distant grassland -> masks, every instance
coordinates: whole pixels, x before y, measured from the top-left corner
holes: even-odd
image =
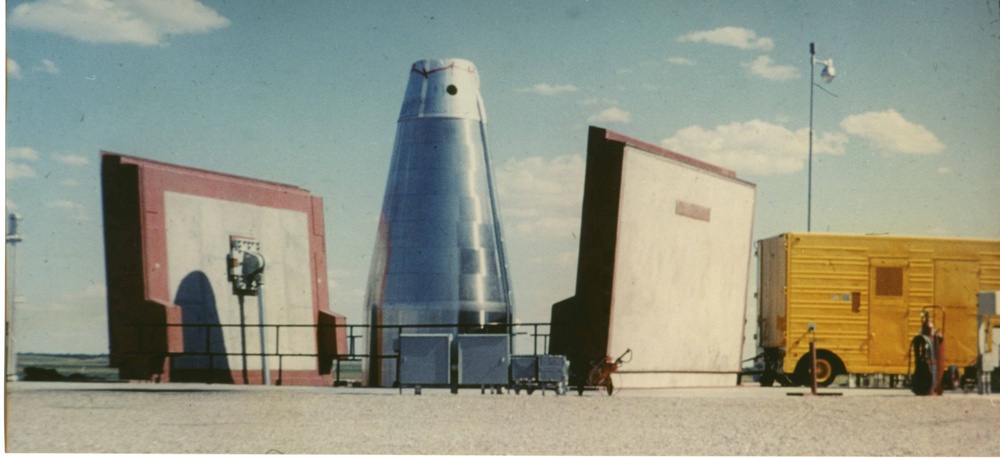
[[[99,380],[118,380],[118,369],[109,367],[109,355],[84,355],[19,353],[17,360],[19,379],[24,380],[24,368],[31,367],[56,370],[60,375],[67,377],[73,374],[79,374],[88,379]]]

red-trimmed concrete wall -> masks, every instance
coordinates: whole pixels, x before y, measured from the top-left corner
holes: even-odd
[[[346,329],[311,326],[318,324],[344,324],[344,318],[329,311],[322,198],[297,187],[102,152],[102,172],[111,366],[119,368],[122,379],[172,381],[243,382],[244,372],[251,383],[261,383],[261,356],[247,356],[245,369],[241,356],[217,357],[190,353],[242,353],[243,345],[239,325],[241,306],[225,276],[229,234],[256,237],[267,262],[264,285],[265,314],[269,325],[312,325],[269,332],[267,350],[274,354],[280,337],[280,352],[318,355],[267,359],[272,380],[286,384],[331,385],[330,360],[346,351]],[[256,297],[247,296],[241,312],[247,325],[259,323]],[[246,353],[260,353],[260,338],[257,328],[246,328]],[[164,324],[221,324],[225,327],[168,327]]]

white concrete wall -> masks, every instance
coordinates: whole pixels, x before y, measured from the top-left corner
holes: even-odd
[[[221,324],[240,324],[239,303],[226,276],[226,256],[229,250],[229,235],[250,236],[259,241],[266,263],[264,282],[265,319],[267,324],[314,324],[308,216],[304,213],[171,192],[165,192],[164,199],[169,282],[172,300],[176,298],[181,281],[192,272],[201,271],[209,278]],[[281,330],[281,350],[285,353],[316,353],[315,329],[311,328],[291,329]],[[284,358],[281,365],[284,370],[315,370],[314,358]],[[238,353],[242,350],[239,328],[225,328],[224,336],[227,353]],[[247,325],[260,323],[256,297],[248,296],[245,300],[245,318]],[[260,337],[257,328],[247,328],[247,352],[260,353]],[[242,368],[241,356],[230,356],[229,368],[236,371]],[[249,357],[247,365],[250,370],[261,369],[261,357]],[[267,350],[273,353],[275,349],[275,332],[269,328]],[[274,357],[268,359],[269,370],[278,370],[278,359]]]
[[[755,190],[752,185],[637,149],[626,146],[623,170],[608,352],[615,357],[631,347],[634,358],[621,369],[627,371],[739,371],[741,362]],[[625,373],[614,380],[628,388],[674,386],[735,385],[735,374],[684,374],[658,375]]]

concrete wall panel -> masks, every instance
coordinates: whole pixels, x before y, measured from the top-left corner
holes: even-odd
[[[620,206],[608,353],[615,356],[632,347],[635,356],[625,371],[681,371],[734,372],[740,369],[755,188],[744,183],[629,146],[625,148],[620,199]],[[719,377],[731,385],[733,376]]]
[[[552,350],[570,357],[573,385],[585,380],[592,363],[607,356],[616,357],[631,349],[633,357],[612,377],[615,384],[625,388],[734,385],[741,363],[755,193],[755,185],[738,179],[733,172],[607,130],[591,127],[589,134],[577,282],[575,296],[553,307]]]
[[[232,292],[225,271],[230,235],[242,235],[256,239],[266,260],[264,283],[264,298],[267,324],[312,325],[315,319],[312,308],[311,263],[307,236],[309,228],[306,213],[170,192],[164,194],[165,212],[169,217],[166,222],[166,244],[169,261],[168,281],[175,305],[185,293],[181,288],[183,281],[201,273],[207,277],[211,288],[204,288],[204,301],[214,297],[219,323],[240,324],[239,299]],[[280,336],[268,329],[268,351],[315,352],[315,330],[311,328],[290,328],[282,330]],[[283,359],[283,369],[308,370],[315,367],[315,358],[291,357]],[[231,353],[242,348],[239,328],[223,328],[225,348]],[[253,325],[260,323],[256,297],[245,297],[244,316],[246,324]],[[260,353],[260,341],[256,327],[248,330],[247,353]],[[260,370],[261,358],[248,358],[248,369]],[[241,357],[233,354],[229,358],[229,367],[241,367]],[[192,360],[179,358],[175,367],[187,368]],[[269,359],[269,367],[277,367],[277,357]]]
[[[333,356],[346,352],[346,330],[318,330],[312,325],[343,323],[343,317],[329,312],[322,200],[297,187],[102,152],[102,172],[111,364],[120,369],[121,378],[136,379],[242,382],[243,365],[241,356],[222,357],[203,353],[241,353],[243,349],[239,328],[240,305],[226,278],[226,258],[230,235],[250,236],[258,240],[267,263],[264,286],[265,314],[269,325],[308,325],[304,328],[285,327],[279,333],[268,330],[268,351],[320,356],[269,358],[270,379],[286,384],[326,385],[332,382],[329,376]],[[257,297],[247,296],[243,307],[246,324],[259,324]],[[261,357],[247,357],[246,373],[251,383],[261,383]],[[246,352],[259,354],[260,340],[257,328],[247,328]]]

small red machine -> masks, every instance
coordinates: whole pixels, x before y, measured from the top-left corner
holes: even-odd
[[[624,353],[616,359],[612,360],[611,356],[606,356],[604,359],[594,363],[592,368],[588,375],[587,382],[587,386],[600,387],[605,387],[608,395],[612,395],[614,388],[611,376],[621,365],[631,360],[631,356],[627,361],[624,358],[631,355],[631,350],[627,348]],[[582,395],[584,388],[582,384],[578,389],[579,394]]]

